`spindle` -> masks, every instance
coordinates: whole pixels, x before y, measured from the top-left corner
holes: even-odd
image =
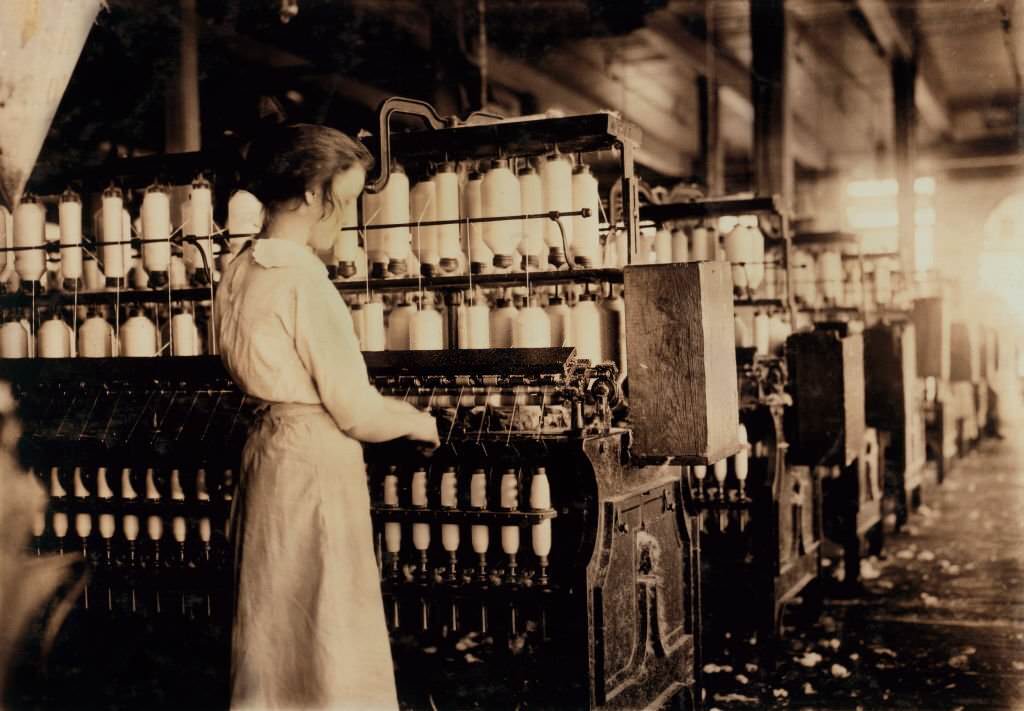
[[[540,165],[540,176],[543,196],[544,212],[549,212],[567,213],[573,211],[573,184],[572,166],[568,158],[559,154],[552,154]],[[568,218],[561,218],[562,229],[553,221],[546,222],[546,242],[549,249],[549,262],[557,268],[565,263],[567,257],[566,250],[571,250],[573,241],[573,221]]]

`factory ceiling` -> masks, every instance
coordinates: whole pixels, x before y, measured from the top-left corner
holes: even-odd
[[[698,155],[699,117],[697,78],[711,66],[720,85],[721,137],[731,165],[749,163],[751,137],[749,0],[646,0],[624,3],[611,0],[297,0],[298,13],[285,24],[280,20],[281,0],[199,0],[203,144],[246,135],[261,119],[322,120],[352,131],[372,125],[372,110],[385,95],[400,94],[432,101],[442,113],[463,113],[481,104],[481,85],[486,82],[488,105],[511,114],[555,110],[570,113],[610,108],[620,111],[644,130],[643,165],[658,175],[681,177],[693,176]],[[789,0],[791,58],[789,76],[794,126],[794,156],[802,170],[831,170],[868,158],[885,166],[892,139],[891,58],[917,57],[918,148],[939,153],[1018,150],[1021,94],[1020,63],[1024,21],[1019,0]],[[166,85],[175,70],[177,3],[112,0],[110,13],[101,13],[63,102],[42,159],[42,173],[98,160],[105,154],[162,151]],[[485,29],[486,53],[481,55],[481,27]]]

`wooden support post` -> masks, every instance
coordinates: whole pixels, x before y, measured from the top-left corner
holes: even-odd
[[[180,0],[180,23],[179,58],[176,75],[168,85],[165,108],[165,148],[168,153],[198,151],[201,147],[200,112],[198,58],[198,30],[199,22],[195,0]]]
[[[788,72],[789,48],[785,7],[785,0],[750,0],[750,19],[752,50],[751,89],[754,112],[753,154],[756,192],[760,195],[777,194],[781,195],[787,208],[793,207],[795,181],[791,129],[792,120],[788,93]]]
[[[915,212],[916,202],[914,189],[915,175],[916,112],[915,107],[915,89],[917,68],[915,59],[895,55],[891,65],[894,119],[893,149],[898,190],[898,242],[904,274],[911,279],[916,270],[916,243]]]
[[[704,22],[706,35],[704,73],[697,77],[697,87],[699,107],[699,159],[698,174],[704,179],[708,196],[720,196],[725,194],[724,163],[724,146],[721,137],[719,87],[716,62],[718,42],[713,0],[705,2]]]
[[[699,163],[697,172],[704,180],[709,197],[720,196],[725,193],[724,176],[724,152],[720,134],[718,85],[713,76],[699,75],[697,79],[699,106]]]

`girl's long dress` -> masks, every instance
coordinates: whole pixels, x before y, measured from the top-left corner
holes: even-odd
[[[246,442],[231,529],[236,548],[236,607],[232,643],[232,708],[316,708],[397,709],[393,668],[373,547],[369,500],[361,444],[344,433],[357,421],[364,426],[387,418],[384,400],[370,384],[347,307],[327,278],[323,264],[309,249],[284,240],[262,239],[240,254],[225,270],[216,298],[220,352],[229,373],[246,394],[269,405]]]

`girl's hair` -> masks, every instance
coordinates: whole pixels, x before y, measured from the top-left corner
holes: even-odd
[[[294,124],[273,127],[256,139],[250,147],[246,157],[245,171],[249,190],[261,201],[269,215],[291,200],[302,199],[306,190],[319,188],[323,193],[324,216],[335,208],[331,187],[333,177],[357,164],[368,171],[375,165],[372,155],[362,143],[331,127],[311,124]]]

